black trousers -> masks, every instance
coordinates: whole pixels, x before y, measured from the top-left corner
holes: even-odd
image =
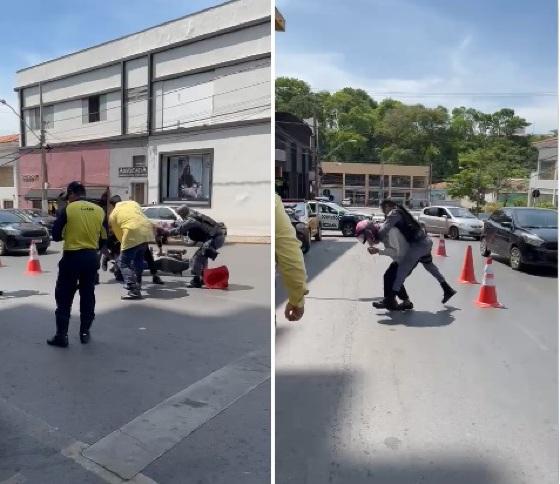
[[[59,270],[55,290],[57,335],[67,335],[74,296],[79,284],[80,304],[80,331],[88,331],[95,317],[95,284],[98,267],[97,250],[84,249],[75,251],[64,251],[62,258],[59,263]]]
[[[392,296],[392,290],[393,284],[397,274],[398,268],[398,263],[394,261],[390,264],[383,277],[384,281],[384,297],[387,299]],[[410,299],[403,284],[400,290],[397,295],[402,301]]]

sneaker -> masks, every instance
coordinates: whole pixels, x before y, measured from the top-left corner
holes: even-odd
[[[405,301],[402,302],[402,303],[398,305],[398,310],[404,311],[407,310],[412,310],[414,306],[413,307],[413,303],[409,300]]]
[[[102,260],[101,267],[104,272],[106,272],[108,268],[108,259],[107,257],[103,257]]]
[[[155,284],[163,285],[164,283],[161,278],[157,275],[154,275],[152,279],[152,282]]]
[[[121,298],[123,300],[138,300],[143,299],[141,292],[137,290],[129,290],[126,294],[122,295]]]
[[[446,283],[442,283],[442,287],[444,291],[444,295],[442,300],[442,304],[444,304],[452,298],[457,292],[456,290],[455,290],[450,286]]]
[[[202,288],[203,284],[202,281],[199,276],[194,276],[190,283],[186,286],[189,288]]]
[[[80,333],[80,341],[82,344],[86,344],[88,343],[90,339],[90,335],[89,331],[85,331]]]
[[[385,298],[381,301],[377,301],[372,303],[373,307],[377,308],[378,309],[386,309],[391,311],[396,310],[397,310],[399,306],[394,296],[391,298]]]

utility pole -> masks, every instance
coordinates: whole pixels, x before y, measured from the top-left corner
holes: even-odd
[[[315,189],[316,193],[315,196],[318,197],[320,196],[320,172],[319,149],[319,139],[317,118],[315,114],[313,119],[314,129],[314,148],[315,170]]]
[[[46,135],[45,122],[43,118],[43,109],[42,88],[42,84],[39,85],[40,93],[40,137],[41,159],[41,179],[42,187],[41,208],[44,216],[48,214],[48,194],[47,190],[48,184],[48,176],[46,160]]]

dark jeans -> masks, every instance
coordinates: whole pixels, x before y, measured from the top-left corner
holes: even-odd
[[[97,250],[78,250],[76,251],[64,251],[62,258],[59,263],[59,271],[55,289],[57,334],[62,335],[67,334],[74,295],[79,285],[80,303],[80,331],[88,331],[95,317],[95,283],[98,267]]]
[[[141,281],[145,254],[148,247],[148,243],[144,243],[137,246],[121,251],[119,259],[119,268],[122,274],[126,288],[130,291],[139,291],[141,288]]]
[[[395,261],[390,264],[383,277],[384,281],[384,297],[387,299],[391,297],[393,284],[396,277],[399,265]],[[397,295],[402,301],[410,299],[403,284],[400,290]]]
[[[192,260],[191,273],[195,276],[202,277],[203,271],[208,267],[208,261],[207,250],[218,250],[224,245],[225,241],[225,234],[220,234],[215,236],[203,243],[193,256]]]

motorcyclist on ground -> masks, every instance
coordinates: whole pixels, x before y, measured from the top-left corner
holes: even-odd
[[[398,309],[396,298],[404,282],[419,262],[423,264],[425,268],[439,283],[444,293],[442,303],[444,304],[457,293],[447,282],[433,262],[431,254],[433,244],[431,239],[412,215],[406,208],[390,199],[382,201],[381,208],[386,217],[376,236],[375,241],[379,242],[386,238],[391,228],[397,228],[409,245],[409,249],[405,252],[400,260],[389,296],[383,300],[383,307],[392,310]]]
[[[194,277],[188,286],[190,288],[201,288],[203,285],[203,272],[207,267],[209,258],[215,260],[218,254],[217,250],[224,245],[227,233],[226,227],[222,222],[218,222],[211,218],[183,204],[177,211],[183,220],[177,227],[168,231],[168,235],[173,236],[188,236],[190,240],[202,244],[192,258],[191,272]]]

